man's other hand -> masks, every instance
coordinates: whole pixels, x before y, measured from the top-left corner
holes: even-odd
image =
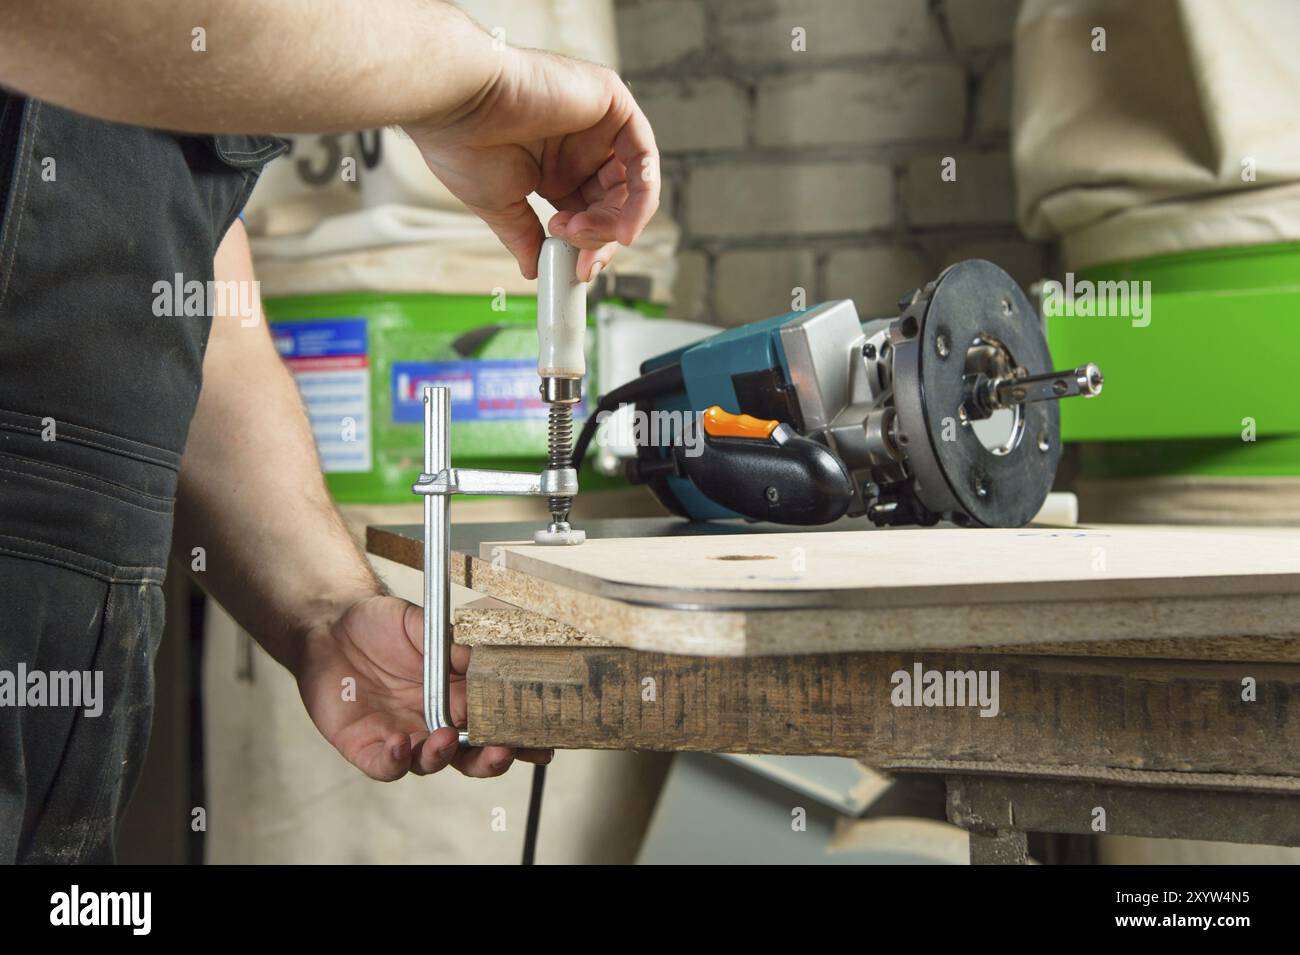
[[[372,779],[391,781],[411,772],[420,775],[435,773],[450,764],[468,777],[491,777],[503,774],[516,758],[535,763],[549,763],[552,750],[514,750],[506,746],[458,747],[456,732],[448,727],[429,735],[423,717],[422,608],[392,596],[371,596],[356,603],[333,623],[319,627],[305,638],[295,670],[304,704],[320,732],[340,753]],[[451,706],[454,719],[463,726],[466,715],[465,675],[471,654],[468,647],[453,645]]]

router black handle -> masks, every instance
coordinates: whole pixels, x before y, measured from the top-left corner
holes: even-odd
[[[705,433],[697,454],[680,444],[673,449],[679,469],[704,494],[718,504],[750,519],[805,526],[829,523],[844,516],[852,500],[852,480],[839,458],[826,446],[798,434],[785,425],[779,425],[768,438],[715,437]]]

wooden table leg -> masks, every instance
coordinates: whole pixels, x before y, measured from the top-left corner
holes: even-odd
[[[970,797],[968,786],[972,781],[969,776],[951,775],[945,778],[947,793],[947,812],[950,822],[966,830],[970,840],[970,864],[975,865],[983,864],[1020,865],[1028,863],[1027,832],[1014,826],[1014,812],[1010,798],[998,798],[996,794],[984,794],[977,806]]]
[[[1027,834],[1022,831],[1005,829],[993,830],[969,830],[970,848],[970,864],[975,865],[987,864],[1002,865],[1022,865],[1028,863]]]
[[[1119,782],[1072,778],[1040,778],[952,773],[945,774],[948,819],[971,834],[971,863],[1024,863],[1025,833],[1105,834],[1279,845],[1300,845],[1300,796],[1290,787],[1273,792],[1242,788],[1261,784],[1246,777],[1223,777],[1218,786],[1236,785],[1236,789],[1214,788],[1171,780],[1172,774],[1152,774],[1161,785],[1134,782],[1142,774],[1130,774]]]

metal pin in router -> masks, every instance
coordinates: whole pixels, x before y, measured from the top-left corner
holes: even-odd
[[[1089,363],[1072,370],[1061,370],[1032,376],[1024,367],[1017,367],[1008,375],[1001,377],[989,377],[983,374],[967,376],[967,400],[965,405],[973,418],[988,418],[994,411],[1032,402],[1055,400],[1072,396],[1094,397],[1100,394],[1104,383],[1104,378],[1097,364]]]
[[[572,501],[577,492],[577,473],[572,463],[573,408],[582,398],[582,379],[585,373],[586,285],[576,277],[578,250],[561,240],[550,238],[543,243],[538,265],[538,299],[537,306],[539,349],[538,369],[541,399],[550,405],[548,416],[548,461],[541,477],[543,491],[547,496],[551,520],[548,526],[534,533],[534,542],[543,545],[574,545],[585,541],[585,532],[572,528],[569,521]]]

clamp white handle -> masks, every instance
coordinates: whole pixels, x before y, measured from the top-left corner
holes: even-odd
[[[587,284],[577,280],[576,267],[579,250],[558,238],[546,238],[543,243],[538,262],[538,295],[537,308],[539,348],[538,371],[540,377],[580,379],[585,373],[584,341],[586,326],[586,300]]]

